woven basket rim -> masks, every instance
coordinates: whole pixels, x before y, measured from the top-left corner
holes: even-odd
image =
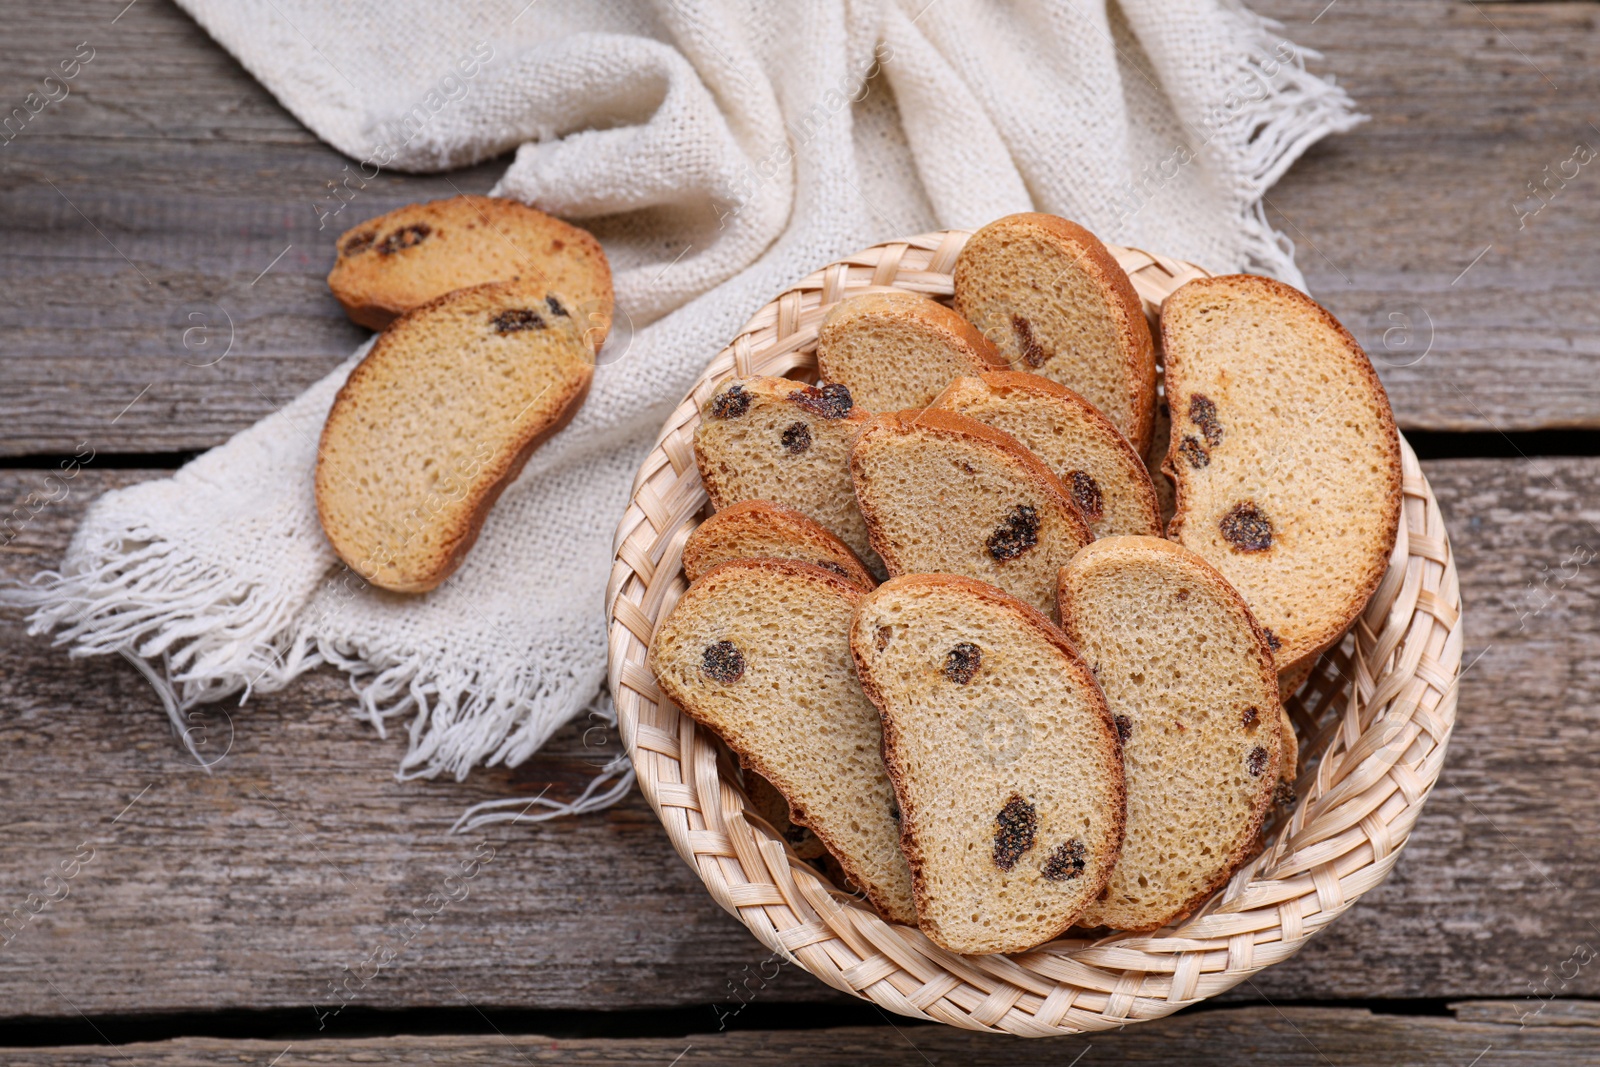
[[[1454,720],[1464,634],[1458,581],[1442,513],[1410,447],[1402,436],[1403,516],[1386,576],[1343,642],[1322,657],[1288,707],[1304,753],[1293,813],[1268,825],[1262,850],[1188,919],[1153,934],[1071,935],[1018,955],[962,956],[941,949],[916,929],[886,922],[862,902],[832,886],[748,806],[737,768],[715,736],[664,699],[644,662],[652,630],[684,591],[681,549],[707,502],[691,450],[701,405],[726,377],[813,370],[816,329],[827,308],[849,293],[883,285],[949,298],[955,259],[971,232],[950,229],[882,243],[822,267],[763,307],[710,363],[667,421],[640,469],[615,538],[613,570],[607,587],[608,683],[640,786],[679,854],[698,873],[713,898],[774,952],[833,986],[900,1014],[976,1030],[1047,1036],[1102,1030],[1161,1016],[1215,995],[1292,954],[1390,873],[1440,772]],[[1110,247],[1153,318],[1164,298],[1187,280],[1211,274],[1192,264],[1130,248]]]

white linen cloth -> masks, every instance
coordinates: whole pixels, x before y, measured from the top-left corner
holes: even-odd
[[[380,170],[443,171],[516,150],[496,191],[589,227],[603,242],[615,271],[619,316],[585,408],[531,462],[495,508],[466,564],[438,591],[411,597],[369,589],[338,563],[320,531],[311,494],[315,446],[326,411],[359,352],[289,405],[167,478],[107,493],[87,513],[61,566],[24,590],[34,632],[51,632],[76,655],[118,652],[144,660],[175,721],[200,702],[279,689],[322,662],[348,671],[370,721],[409,718],[410,741],[401,776],[466,775],[474,765],[521,762],[596,698],[606,668],[602,596],[633,473],[663,420],[708,360],[764,302],[821,264],[880,240],[945,227],[976,227],[1006,213],[1034,209],[1072,217],[1105,239],[1192,260],[1215,270],[1249,269],[1301,284],[1289,243],[1268,226],[1261,196],[1312,141],[1360,122],[1343,90],[1303,69],[1306,53],[1232,0],[1015,0],[823,0],[786,4],[707,0],[339,4],[316,0],[179,0],[181,5],[307,126],[353,161],[316,207],[328,240],[369,216],[360,187]],[[620,764],[582,807],[598,806],[627,788]]]

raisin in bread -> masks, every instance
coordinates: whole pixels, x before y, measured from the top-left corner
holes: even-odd
[[[1120,734],[1127,786],[1127,824],[1122,854],[1104,895],[1085,912],[1080,924],[1149,932],[1186,915],[1229,877],[1254,849],[1277,786],[1282,757],[1282,719],[1270,649],[1242,599],[1216,570],[1195,554],[1164,539],[1130,536],[1102,539],[1076,556],[1060,575],[1060,611],[1067,637],[1092,666]]]
[[[1256,276],[1235,275],[1191,281],[1167,298],[1162,315],[1167,390],[1174,429],[1165,468],[1177,484],[1177,506],[1168,535],[1206,558],[1238,589],[1269,636],[1280,671],[1289,669],[1333,644],[1361,611],[1386,570],[1400,518],[1402,479],[1398,434],[1385,392],[1363,350],[1332,316],[1308,297],[1283,283]]]
[[[1127,275],[1095,235],[1071,222],[1049,214],[1010,215],[978,229],[959,254],[954,274],[954,307],[998,347],[1013,370],[1034,372],[1073,389],[1100,409],[1141,453],[1149,442],[1156,398],[1156,367],[1149,325]]]
[[[835,382],[814,386],[780,377],[754,377],[724,381],[703,406],[701,421],[694,434],[694,450],[699,471],[713,507],[719,510],[744,500],[763,499],[797,510],[843,540],[871,568],[879,563],[870,548],[865,523],[853,496],[848,457],[856,435],[871,416],[855,406],[848,388]]]
[[[1005,367],[1005,362],[993,346],[961,315],[927,297],[905,290],[865,293],[840,302],[828,313],[819,329],[816,355],[821,378],[847,385],[857,403],[874,413],[926,407],[953,378]]]
[[[877,415],[863,428],[850,457],[856,496],[875,547],[891,576],[915,573],[961,574],[995,585],[1045,614],[1054,611],[1056,574],[1074,553],[1094,537],[1057,477],[1036,457],[1008,435],[969,418],[938,409]]]
[[[910,873],[899,847],[899,814],[881,755],[881,720],[858,683],[849,643],[850,622],[862,590],[831,572],[798,561],[764,559],[728,562],[692,584],[655,631],[647,660],[663,691],[692,718],[716,732],[746,765],[770,782],[788,802],[792,822],[808,827],[827,847],[882,914],[895,922],[914,923]]]
[[[477,196],[460,196],[400,208],[350,229],[338,239],[336,263],[328,277],[329,286],[353,322],[377,330],[385,329],[398,315],[453,290],[494,281],[521,281],[566,295],[572,313],[597,350],[609,327],[613,301],[611,271],[601,246],[589,233],[514,200]]]
[[[568,421],[584,401],[594,372],[594,354],[580,327],[565,310],[570,301],[532,283],[496,283],[458,290],[405,314],[380,336],[337,393],[322,432],[315,473],[315,497],[323,529],[338,556],[362,577],[383,588],[403,592],[424,592],[442,583],[465,558],[498,494],[516,477],[534,450]]]
[[[866,568],[842,541],[802,514],[766,500],[741,501],[710,516],[690,535],[683,549],[684,576],[692,582],[721,563],[737,559],[764,558],[797,559],[829,570],[869,591],[876,584]]]
[[[1142,459],[1123,436],[1094,406],[1067,388],[1034,374],[1001,372],[955,379],[935,401],[933,407],[964,415],[1009,434],[1040,458],[1059,478],[1096,537],[1123,534],[1161,535],[1165,529],[1159,515],[1156,492]]]
[[[1040,614],[989,585],[950,575],[912,575],[891,580],[859,601],[850,637],[862,686],[883,715],[884,755],[901,810],[902,846],[911,868],[920,928],[934,941],[952,951],[970,953],[1021,952],[1059,935],[1096,899],[1118,859],[1124,816],[1123,774],[1114,726],[1092,674],[1061,633]]]

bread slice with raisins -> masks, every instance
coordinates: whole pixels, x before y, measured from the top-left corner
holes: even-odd
[[[535,449],[568,422],[587,396],[596,357],[580,325],[569,314],[570,299],[530,282],[488,284],[452,292],[405,314],[383,333],[349,376],[333,402],[322,433],[315,472],[315,496],[322,527],[338,556],[361,576],[383,589],[422,592],[441,584],[463,561],[500,492],[515,479]]]
[[[1064,487],[1044,463],[1007,434],[964,416],[932,408],[876,416],[863,428],[850,457],[855,494],[875,548],[891,576],[916,573],[961,574],[994,585],[1048,616],[1054,609],[1056,574],[1074,553],[1094,538]]]
[[[952,575],[912,575],[891,580],[860,599],[849,640],[863,688],[882,714],[885,758],[899,804],[903,850],[910,865],[920,926],[930,939],[952,951],[966,953],[1018,952],[1062,934],[1097,897],[1117,863],[1125,818],[1122,764],[1113,722],[1091,672],[1060,631],[1038,612],[988,585]]]
[[[765,778],[788,801],[791,822],[811,829],[885,918],[904,923],[916,922],[909,869],[899,847],[899,814],[881,754],[881,726],[877,711],[861,690],[850,648],[850,621],[863,591],[852,583],[818,567],[791,560],[761,559],[723,563],[693,583],[656,629],[647,660],[664,693],[696,721],[716,732],[747,766]]]
[[[838,537],[872,569],[879,563],[869,544],[865,523],[854,499],[848,459],[855,437],[871,416],[856,407],[848,388],[836,382],[813,386],[779,376],[725,380],[705,403],[693,438],[696,463],[713,507],[720,510],[745,500],[762,499],[799,511]]]
[[[702,522],[686,541],[682,555],[685,576],[691,583],[720,563],[738,559],[763,558],[795,559],[828,569],[869,591],[877,583],[848,546],[824,528],[793,509],[762,500],[748,500],[729,506]]]
[[[1051,215],[1030,213],[1007,216],[977,230],[960,253],[954,272],[954,307],[997,346],[1013,370],[1037,373],[1070,388],[1097,406],[1142,454],[1150,439],[1156,400],[1156,365],[1150,328],[1128,276],[1098,238],[1073,222]]]
[[[1006,367],[996,348],[961,315],[928,297],[905,290],[866,293],[843,300],[830,311],[819,328],[816,355],[821,378],[847,385],[856,401],[871,412],[884,412],[926,407],[953,378]]]
[[[1082,915],[1081,925],[1152,931],[1189,914],[1251,854],[1274,796],[1283,759],[1282,718],[1271,651],[1245,603],[1220,574],[1196,554],[1162,538],[1126,536],[1101,539],[1075,556],[1060,576],[1060,610],[1065,633],[1094,671],[1121,738],[1127,793],[1127,825],[1122,854],[1103,896]]]
[[[454,290],[494,281],[517,281],[565,295],[572,306],[567,309],[597,350],[604,341],[612,316],[613,294],[610,268],[599,242],[587,232],[514,200],[480,196],[459,196],[400,208],[349,229],[337,242],[337,258],[327,283],[352,320],[377,331],[386,328],[398,315]]]
[[[1089,402],[1063,386],[1031,373],[998,372],[955,379],[931,406],[971,418],[1009,434],[1041,459],[1058,477],[1096,537],[1124,534],[1162,535],[1164,527],[1159,514],[1155,489],[1142,459],[1123,435]]]
[[[1167,298],[1162,315],[1167,388],[1173,427],[1165,468],[1176,484],[1178,504],[1167,534],[1204,557],[1242,594],[1266,632],[1282,672],[1331,646],[1362,610],[1386,571],[1401,516],[1402,475],[1398,433],[1384,389],[1359,344],[1326,310],[1291,286],[1263,277],[1236,275],[1190,281]]]

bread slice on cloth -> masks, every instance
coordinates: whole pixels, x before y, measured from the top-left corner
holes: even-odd
[[[1400,519],[1402,479],[1398,434],[1384,389],[1359,345],[1327,311],[1288,285],[1263,277],[1236,275],[1192,281],[1171,294],[1163,308],[1162,325],[1173,438],[1164,466],[1177,486],[1177,507],[1168,535],[1208,559],[1242,595],[1269,636],[1279,669],[1285,670],[1333,645],[1364,607],[1386,570]]]
[[[884,917],[907,924],[916,922],[909,869],[899,847],[899,813],[881,755],[881,726],[877,711],[861,691],[849,645],[850,622],[862,590],[831,572],[798,561],[762,559],[723,563],[692,584],[654,633],[647,661],[663,691],[691,717],[716,732],[741,759],[787,798],[792,822],[808,827],[828,848]]]
[[[586,397],[594,369],[594,353],[579,324],[565,311],[571,300],[531,283],[494,283],[456,291],[405,314],[380,336],[337,394],[322,432],[315,474],[315,496],[323,529],[338,556],[362,577],[383,588],[403,592],[424,592],[442,583],[465,558],[498,494],[517,476],[533,451],[569,421]]]
[[[685,577],[693,582],[719,564],[737,559],[768,558],[794,559],[827,569],[869,591],[877,583],[849,547],[825,529],[795,510],[760,499],[736,503],[705,520],[689,537],[682,552]]]
[[[401,314],[454,290],[494,281],[519,281],[565,295],[569,311],[597,350],[609,329],[613,300],[611,272],[601,245],[589,233],[514,200],[479,196],[462,196],[399,208],[352,228],[339,238],[335,265],[327,278],[329,286],[353,322],[380,331]]]
[[[861,599],[851,627],[851,644],[863,688],[883,715],[884,754],[901,810],[902,846],[911,868],[920,928],[937,944],[963,954],[1025,951],[1060,934],[1096,899],[1117,861],[1123,830],[1124,794],[1122,767],[1114,726],[1091,672],[1058,629],[1036,611],[988,585],[951,575],[912,575],[891,580]]]
[[[880,565],[870,546],[865,523],[854,498],[849,468],[850,448],[871,415],[857,408],[847,387],[836,383],[809,385],[783,377],[755,377],[724,381],[702,407],[702,418],[693,438],[697,466],[713,507],[719,510],[745,500],[762,499],[797,510],[838,537],[873,570]]]
[[[1064,631],[1095,673],[1121,737],[1127,788],[1126,840],[1104,896],[1086,910],[1080,925],[1139,931],[1155,930],[1190,913],[1251,854],[1277,787],[1283,754],[1282,719],[1271,652],[1244,602],[1217,571],[1192,552],[1163,539],[1143,537],[1104,538],[1078,554],[1061,573],[1060,608]]]
[[[954,307],[997,346],[1013,370],[1036,373],[1071,388],[1099,408],[1141,453],[1149,442],[1156,399],[1156,367],[1150,330],[1139,299],[1123,269],[1096,236],[1074,223],[1055,216],[1031,213],[1008,216],[980,228],[960,252],[954,274]]]
[[[842,301],[829,312],[819,329],[816,355],[821,378],[847,385],[858,403],[871,412],[885,412],[926,407],[955,376],[1005,368],[1005,362],[993,346],[961,315],[928,297],[905,290],[864,293]]]
[[[1041,459],[1058,477],[1096,537],[1124,534],[1161,535],[1165,529],[1159,514],[1156,491],[1142,459],[1118,430],[1091,404],[1067,388],[1032,373],[999,372],[955,379],[932,405],[971,418],[1009,434]]]
[[[1057,476],[1011,436],[971,419],[941,409],[876,415],[861,432],[850,458],[856,497],[869,528],[873,545],[892,576],[916,573],[962,574],[994,585],[1048,616],[1054,609],[1056,574],[1074,553],[1094,538]]]

